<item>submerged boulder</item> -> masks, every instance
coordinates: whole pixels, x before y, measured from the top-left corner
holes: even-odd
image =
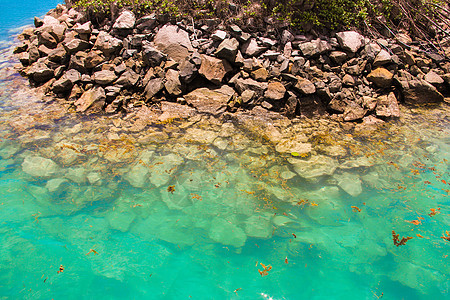
[[[236,247],[241,247],[245,244],[247,237],[243,230],[235,225],[222,218],[217,217],[212,220],[210,229],[209,233],[209,237],[213,240],[219,243]]]
[[[55,175],[59,169],[58,165],[50,159],[45,158],[38,156],[27,156],[24,160],[22,164],[22,170],[26,173],[34,177],[38,177],[47,178]]]

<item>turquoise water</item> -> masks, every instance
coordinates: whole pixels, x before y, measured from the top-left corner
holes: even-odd
[[[362,131],[330,123],[326,132],[320,120],[304,120],[289,127],[300,135],[304,134],[314,149],[306,158],[277,153],[267,140],[265,127],[256,128],[251,121],[229,122],[195,114],[185,118],[166,118],[142,108],[138,113],[125,117],[83,117],[73,113],[66,104],[40,101],[40,97],[27,91],[27,83],[11,70],[12,61],[4,52],[1,67],[0,99],[0,297],[7,299],[341,299],[445,299],[449,292],[449,242],[441,238],[450,227],[449,210],[449,174],[450,144],[448,107],[440,107],[427,110],[404,111],[401,119],[374,131]],[[392,239],[392,229],[402,237],[414,237],[401,246],[395,246]],[[261,263],[272,268],[263,277]],[[316,175],[324,167],[328,175]]]

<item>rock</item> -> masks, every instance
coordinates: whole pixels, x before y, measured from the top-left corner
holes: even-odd
[[[84,92],[81,96],[74,104],[76,107],[76,111],[80,112],[84,112],[88,110],[89,109],[94,112],[98,112],[101,111],[102,107],[104,106],[106,97],[105,92],[103,88],[99,86],[97,86],[93,88]]]
[[[218,85],[222,83],[223,78],[228,72],[232,71],[231,65],[225,60],[216,58],[201,54],[202,63],[199,72],[202,75],[207,79],[213,83]]]
[[[53,83],[53,91],[56,93],[62,93],[70,91],[75,83],[81,80],[81,75],[77,70],[71,69],[70,68],[60,79]]]
[[[350,173],[346,172],[347,173],[338,174],[334,174],[333,177],[337,180],[338,184],[338,186],[344,190],[345,192],[354,197],[355,197],[359,196],[362,192],[362,185],[361,180],[357,174]]]
[[[78,23],[71,29],[73,30],[79,34],[91,34],[92,32],[92,23],[89,21],[82,24]]]
[[[55,178],[47,181],[46,186],[45,186],[49,192],[54,193],[59,191],[64,190],[64,186],[67,182],[68,184],[68,180],[64,178]]]
[[[368,80],[372,82],[377,86],[382,88],[386,88],[390,86],[392,82],[393,74],[384,68],[380,67],[372,71],[367,77]]]
[[[271,223],[271,219],[269,215],[251,215],[245,222],[245,232],[249,237],[260,238],[270,238],[272,235],[272,231],[273,231]]]
[[[253,56],[258,56],[267,48],[258,46],[258,44],[255,38],[251,38],[250,40],[241,47],[241,51],[244,55],[252,57]]]
[[[124,87],[129,88],[137,85],[138,82],[140,78],[140,75],[135,72],[131,69],[127,69],[119,78],[115,83],[115,84],[120,85]]]
[[[34,177],[39,177],[46,178],[54,176],[58,172],[59,168],[55,162],[50,159],[45,158],[38,156],[27,156],[24,160],[22,164],[22,170],[26,173]]]
[[[444,83],[444,79],[437,74],[433,71],[431,70],[425,75],[424,79],[429,83],[436,86],[442,85]]]
[[[38,41],[39,45],[44,45],[49,48],[52,49],[56,48],[56,47],[58,43],[54,36],[52,35],[47,31],[40,31],[37,33]]]
[[[282,153],[286,153],[298,156],[306,155],[309,154],[312,150],[312,146],[310,143],[306,143],[307,138],[301,138],[296,137],[298,138],[286,139],[285,139],[281,141],[277,144],[275,148],[277,152]]]
[[[295,40],[295,36],[289,31],[285,29],[282,33],[281,38],[281,44],[284,45],[289,42],[291,42]]]
[[[130,208],[124,207],[119,207],[118,209],[112,210],[108,213],[106,219],[108,220],[109,224],[112,229],[121,231],[122,232],[128,232],[132,223],[133,223],[136,217],[136,216],[131,210],[130,212]]]
[[[194,51],[187,32],[175,25],[165,25],[159,30],[154,39],[155,44],[157,49],[168,55],[168,57],[180,63],[189,56],[190,53]]]
[[[239,42],[234,38],[230,38],[232,39],[227,39],[223,40],[216,50],[215,55],[216,57],[225,59],[229,61],[230,62],[234,62],[239,48]]]
[[[96,83],[101,85],[105,85],[109,84],[113,82],[117,79],[115,72],[108,70],[104,70],[96,72],[95,72],[92,77],[92,78]]]
[[[106,32],[104,31],[100,31],[95,42],[93,49],[95,50],[97,49],[103,52],[104,55],[108,57],[113,54],[114,54],[119,51],[118,50],[122,48],[123,42],[119,39],[115,38]]]
[[[156,16],[155,14],[151,14],[143,17],[137,20],[135,24],[137,29],[144,32],[148,32],[153,31],[157,24]]]
[[[117,30],[121,30],[130,31],[134,28],[136,20],[134,13],[130,11],[126,10],[124,10],[119,16],[114,23],[112,28]]]
[[[142,56],[145,65],[148,66],[153,67],[160,66],[162,61],[166,61],[166,55],[160,51],[155,48],[148,45],[147,45],[143,47]]]
[[[312,178],[328,175],[332,175],[336,169],[338,165],[337,161],[331,157],[319,155],[313,155],[310,159],[306,160],[294,158],[288,158],[288,162],[289,161],[293,167],[295,172],[300,176],[307,179],[314,179]]]
[[[49,55],[49,53],[53,50],[48,48],[44,45],[40,45],[38,48],[39,54],[40,52],[40,57],[45,57]]]
[[[379,117],[400,117],[400,111],[397,100],[394,93],[392,92],[388,94],[390,95],[383,95],[377,98],[376,115]]]
[[[391,63],[392,61],[391,55],[386,51],[387,50],[382,49],[375,58],[374,63],[373,61],[373,66],[376,67]]]
[[[57,45],[59,46],[48,53],[48,59],[53,62],[59,63],[63,62],[67,60],[67,52],[65,48],[61,45]]]
[[[264,68],[260,68],[251,72],[251,77],[256,80],[259,81],[266,81],[269,75],[268,71]]]
[[[97,50],[93,50],[88,53],[85,59],[85,66],[87,69],[91,69],[99,65],[104,62],[105,62],[105,57],[103,56],[101,51]]]
[[[342,80],[343,84],[349,86],[354,86],[355,84],[355,80],[352,75],[347,74],[345,75],[344,76]]]
[[[346,32],[342,32],[336,33],[336,36],[340,45],[344,50],[349,51],[353,53],[356,53],[363,45],[364,37],[358,33],[354,31],[344,31]]]
[[[226,32],[221,30],[217,30],[212,36],[211,34],[211,38],[215,41],[219,41],[221,42],[226,38],[227,34]]]
[[[316,91],[315,85],[310,81],[307,79],[297,76],[297,82],[294,87],[296,89],[303,94],[307,95],[310,94],[314,94]]]
[[[152,99],[157,93],[161,91],[164,87],[163,79],[161,78],[156,78],[151,80],[150,80],[146,86],[144,91],[145,93],[146,101],[148,101]]]
[[[182,86],[180,80],[178,71],[171,69],[169,69],[166,73],[166,81],[164,85],[168,93],[172,95],[180,95],[182,92]]]
[[[334,51],[330,53],[330,58],[334,63],[338,65],[342,65],[346,60],[348,57],[347,53],[340,51]]]
[[[244,91],[249,90],[255,91],[258,96],[263,96],[264,92],[268,89],[268,84],[266,83],[256,81],[250,78],[245,79],[239,78],[235,81],[235,86],[237,90],[241,95]]]
[[[235,225],[222,218],[216,217],[211,221],[211,226],[209,232],[209,237],[216,242],[226,245],[237,247],[241,247],[245,244],[247,237],[243,230]]]
[[[366,112],[366,110],[356,103],[352,101],[347,104],[347,105],[344,112],[344,121],[354,121],[359,120],[363,118]]]
[[[286,91],[286,89],[282,83],[275,81],[268,83],[268,87],[264,95],[264,97],[272,100],[280,100],[284,98]]]
[[[125,180],[127,180],[133,187],[142,188],[146,186],[148,178],[149,170],[144,164],[138,163],[131,168],[129,172],[124,175]]]
[[[400,33],[396,35],[396,38],[400,43],[408,45],[412,43],[413,42],[410,36],[405,33]]]
[[[79,39],[73,39],[68,42],[64,42],[64,46],[67,52],[71,54],[76,53],[76,52],[85,50],[90,48],[90,44],[87,42],[83,40]]]
[[[424,80],[417,79],[413,80],[400,80],[400,86],[403,98],[406,104],[414,104],[435,103],[442,102],[444,99],[443,95],[432,85]]]
[[[198,69],[196,65],[189,60],[186,59],[178,66],[180,79],[185,83],[187,84],[191,82],[198,74]]]
[[[43,20],[36,16],[34,18],[34,24],[36,28],[38,28],[42,26],[43,26],[44,23]]]
[[[39,83],[43,83],[46,82],[51,79],[54,75],[54,71],[49,68],[48,68],[46,64],[39,62],[35,62],[28,71],[29,76],[35,81]]]
[[[75,69],[79,71],[81,73],[86,73],[85,61],[88,56],[88,54],[87,53],[83,51],[80,51],[71,56],[69,65],[69,69]]]
[[[49,15],[45,15],[43,19],[43,25],[44,27],[47,26],[59,25],[61,23],[54,17]]]
[[[251,102],[255,97],[256,93],[254,91],[250,90],[246,90],[241,94],[241,98],[243,102],[243,103],[247,104]]]
[[[206,113],[216,114],[226,109],[228,101],[231,99],[235,92],[232,88],[226,85],[223,85],[218,89],[200,88],[195,90],[184,96],[186,102],[196,108],[199,112]]]

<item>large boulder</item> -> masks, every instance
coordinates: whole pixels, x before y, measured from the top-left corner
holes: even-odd
[[[65,48],[67,52],[71,54],[88,49],[90,46],[91,45],[87,42],[83,40],[79,39],[73,39],[71,40],[63,43]]]
[[[223,85],[218,89],[200,88],[195,90],[184,96],[187,103],[196,108],[199,112],[206,113],[216,114],[221,111],[226,109],[228,101],[231,99],[234,94],[234,89],[226,85]]]
[[[267,49],[264,47],[259,46],[256,40],[256,39],[253,38],[251,39],[241,47],[241,51],[244,55],[249,56],[257,56]]]
[[[164,87],[163,79],[161,78],[153,78],[155,79],[151,79],[147,84],[144,90],[145,94],[146,101],[148,101],[152,99],[157,93],[161,91]]]
[[[166,55],[160,51],[153,47],[149,45],[145,45],[143,48],[142,53],[142,57],[145,65],[152,67],[159,66],[163,60],[164,61],[166,59]]]
[[[167,91],[170,95],[174,95],[176,96],[182,94],[182,87],[179,76],[179,72],[175,70],[171,69],[169,69],[166,73],[166,81],[164,85]]]
[[[119,78],[115,83],[115,84],[123,86],[128,88],[136,85],[138,82],[140,78],[140,75],[130,69],[127,69]]]
[[[193,48],[187,32],[175,25],[164,25],[158,32],[155,37],[154,42],[157,49],[168,55],[168,57],[178,62],[182,62],[194,50]]]
[[[355,53],[363,46],[364,37],[358,33],[354,31],[346,31],[344,32],[340,32],[336,34],[336,36],[340,45],[342,49]]]
[[[273,100],[280,100],[284,98],[286,91],[286,89],[282,83],[275,81],[268,83],[268,88],[265,93],[264,96],[266,98]]]
[[[106,97],[104,89],[100,86],[96,86],[96,87],[84,92],[78,100],[74,104],[78,112],[84,112],[88,110],[88,109],[93,112],[100,112],[104,106]]]
[[[316,89],[314,84],[310,81],[308,79],[297,76],[297,82],[294,87],[296,89],[301,93],[306,95],[313,94],[316,92]]]
[[[105,85],[109,84],[113,82],[117,79],[117,77],[114,71],[107,70],[103,70],[101,71],[95,72],[92,77],[95,82],[101,85]]]
[[[386,88],[390,86],[392,82],[393,76],[391,72],[384,68],[380,67],[372,71],[367,77],[368,80],[372,82],[377,86],[381,88]]]
[[[202,64],[199,70],[200,74],[213,83],[219,85],[222,81],[224,77],[228,72],[232,71],[232,67],[226,60],[213,57],[206,55],[201,55]]]
[[[400,80],[400,89],[405,103],[410,104],[438,103],[444,101],[444,96],[431,84],[425,80],[417,79],[411,80]]]
[[[125,9],[119,16],[116,20],[113,26],[113,29],[118,30],[120,30],[129,31],[133,29],[135,24],[136,20],[134,13],[130,11],[126,10]]]
[[[51,79],[54,75],[54,71],[48,67],[45,63],[41,62],[35,62],[30,68],[27,72],[28,76],[32,78],[35,82],[42,83],[46,82]]]
[[[81,80],[81,75],[77,70],[71,69],[70,68],[60,79],[53,83],[53,91],[56,93],[62,93],[70,91],[75,83]]]
[[[376,115],[379,117],[400,117],[400,111],[397,100],[395,95],[392,91],[389,95],[383,95],[379,97],[378,96],[376,110]]]
[[[98,35],[95,43],[93,49],[95,50],[97,49],[103,52],[104,55],[109,57],[111,55],[117,52],[121,48],[123,44],[121,40],[116,38],[115,38],[108,33],[104,31],[100,31]]]
[[[37,177],[47,178],[55,175],[59,169],[56,163],[50,159],[45,158],[38,156],[27,156],[24,160],[22,164],[22,170],[26,173],[32,176]]]
[[[239,49],[239,42],[234,38],[230,38],[232,39],[227,39],[223,40],[216,50],[215,55],[216,57],[225,59],[229,61],[230,62],[234,62],[238,51]]]
[[[241,95],[244,91],[249,90],[253,91],[259,96],[263,96],[268,87],[268,84],[264,82],[259,82],[254,80],[250,78],[245,79],[241,78],[237,78],[235,82],[235,86],[237,90]]]

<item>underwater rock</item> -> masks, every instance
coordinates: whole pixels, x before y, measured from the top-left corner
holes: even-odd
[[[134,187],[141,188],[145,187],[149,171],[147,167],[142,164],[138,163],[133,166],[129,172],[125,174],[124,178]]]
[[[50,179],[46,184],[46,186],[45,186],[50,193],[53,193],[60,190],[62,187],[62,185],[68,182],[68,180],[64,178],[53,178],[55,179]]]
[[[296,137],[282,140],[277,144],[275,148],[277,152],[282,153],[290,153],[288,154],[294,153],[294,155],[304,155],[310,153],[312,150],[312,146],[310,143],[306,143],[307,139],[308,140],[306,136],[302,136],[298,135]]]
[[[164,187],[160,189],[161,198],[165,204],[166,204],[169,209],[175,209],[180,210],[189,206],[192,205],[192,200],[189,196],[189,194],[187,190],[181,185],[175,185],[175,191],[169,193],[167,187]]]
[[[336,169],[338,165],[337,161],[333,158],[327,156],[319,155],[313,155],[310,159],[306,160],[290,157],[292,158],[288,158],[288,162],[293,166],[295,172],[300,176],[306,179],[311,179],[316,177],[328,175],[332,175]]]
[[[53,176],[58,172],[59,168],[55,162],[50,159],[45,158],[38,156],[27,156],[24,160],[22,164],[22,168],[24,172],[32,176],[37,177],[41,177],[45,178]]]
[[[235,225],[222,218],[217,217],[212,220],[211,225],[209,232],[209,237],[213,240],[219,243],[226,245],[230,245],[238,248],[244,246],[246,241],[247,237],[243,230]]]
[[[270,238],[272,235],[272,228],[270,220],[271,216],[271,214],[267,214],[265,215],[254,215],[249,217],[245,222],[245,232],[249,237],[262,238]]]
[[[342,188],[345,192],[354,197],[360,195],[362,191],[362,187],[361,180],[357,174],[350,173],[346,172],[347,173],[338,174],[334,174],[333,177],[334,178],[338,181],[338,186]]]
[[[87,176],[86,178],[87,173],[86,169],[84,167],[78,166],[80,167],[75,167],[66,169],[65,173],[65,177],[70,180],[76,183],[81,184],[85,183],[87,180]]]
[[[183,138],[188,141],[193,141],[198,143],[207,144],[211,144],[217,136],[217,132],[209,130],[205,130],[196,128],[189,128],[186,132]]]
[[[108,221],[111,228],[115,230],[118,230],[123,232],[127,232],[134,221],[136,217],[136,215],[131,211],[129,206],[121,205],[124,207],[117,207],[113,210],[110,210],[106,217]]]

